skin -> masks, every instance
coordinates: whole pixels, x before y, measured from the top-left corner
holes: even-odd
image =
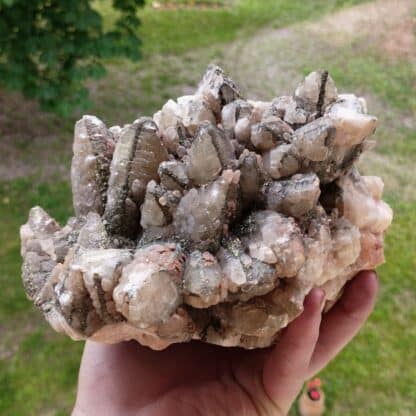
[[[161,352],[153,351],[133,341],[114,345],[104,345],[91,342],[86,343],[80,371],[78,393],[73,416],[89,415],[162,416],[212,416],[232,415],[261,416],[279,416],[286,415],[305,381],[327,365],[357,333],[364,323],[374,306],[378,286],[376,274],[371,271],[363,271],[347,284],[343,296],[327,314],[321,315],[321,306],[324,293],[318,289],[314,289],[305,300],[303,313],[286,328],[277,344],[267,349],[249,351],[236,348],[225,348],[197,342],[173,345]]]

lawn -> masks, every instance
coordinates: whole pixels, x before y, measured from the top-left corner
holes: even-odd
[[[207,63],[213,61],[225,66],[250,94],[263,98],[291,91],[304,73],[318,67],[327,67],[341,90],[359,92],[367,97],[370,111],[379,117],[380,123],[376,136],[379,145],[364,161],[362,169],[366,174],[379,174],[386,182],[385,197],[395,210],[395,218],[386,240],[386,264],[379,269],[381,288],[377,306],[368,323],[355,340],[321,375],[328,400],[328,415],[413,415],[416,406],[416,238],[412,225],[416,223],[416,179],[413,171],[416,158],[416,59],[414,47],[409,53],[389,54],[383,47],[383,39],[394,33],[396,26],[404,27],[404,21],[397,10],[385,11],[384,19],[375,18],[355,33],[346,33],[351,21],[342,21],[326,31],[327,14],[342,6],[350,6],[357,1],[255,1],[234,1],[234,9],[155,11],[147,7],[141,14],[144,57],[140,63],[110,62],[106,79],[90,83],[92,103],[87,113],[96,114],[109,124],[129,122],[140,114],[150,114],[171,96],[185,93],[194,86]],[[20,279],[20,262],[18,228],[25,220],[30,206],[41,205],[63,223],[72,211],[68,174],[71,152],[72,120],[61,122],[54,116],[41,113],[36,106],[17,97],[1,93],[3,116],[0,122],[0,141],[8,142],[2,163],[7,180],[0,182],[0,281],[2,285],[2,300],[0,304],[0,415],[68,415],[73,402],[82,343],[75,343],[53,332],[25,298]],[[98,4],[110,26],[113,16],[106,1]],[[395,9],[406,6],[411,16],[411,1],[400,1]],[[346,36],[335,37],[330,30],[344,31]],[[23,122],[30,116],[30,127]],[[362,14],[369,10],[363,4]]]

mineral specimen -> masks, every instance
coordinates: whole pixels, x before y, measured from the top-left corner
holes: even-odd
[[[194,95],[170,100],[151,118],[141,118],[126,126],[108,128],[95,116],[85,116],[76,123],[71,174],[75,216],[63,228],[40,207],[31,208],[28,221],[21,229],[24,285],[27,293],[55,330],[66,333],[74,339],[89,339],[109,343],[132,339],[156,349],[162,349],[173,343],[200,340],[224,346],[255,348],[268,346],[276,340],[280,330],[302,312],[304,298],[315,285],[325,290],[326,310],[337,300],[345,283],[360,270],[373,268],[383,262],[383,236],[392,219],[392,211],[381,199],[383,184],[380,178],[360,175],[355,165],[361,153],[371,146],[369,138],[375,130],[376,118],[366,114],[366,101],[351,94],[339,94],[327,70],[310,73],[291,96],[278,97],[269,102],[244,101],[236,85],[217,66],[210,66]]]

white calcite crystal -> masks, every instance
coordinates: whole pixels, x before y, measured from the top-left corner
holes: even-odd
[[[72,337],[110,343],[133,339],[154,349],[162,349],[173,343],[200,340],[219,345],[252,348],[267,347],[277,340],[280,331],[302,312],[304,298],[314,286],[325,290],[326,311],[337,301],[346,282],[362,269],[372,269],[383,262],[383,236],[392,220],[392,210],[381,199],[384,182],[378,177],[360,175],[355,165],[361,153],[371,147],[376,118],[366,114],[365,100],[352,94],[339,94],[327,71],[317,71],[308,75],[291,96],[278,97],[268,101],[247,101],[219,67],[210,65],[195,94],[168,101],[152,118],[141,118],[127,125],[108,128],[95,116],[85,116],[76,123],[71,174],[75,215],[63,228],[40,207],[31,208],[28,222],[21,227],[24,285],[28,296],[42,312],[53,328]]]

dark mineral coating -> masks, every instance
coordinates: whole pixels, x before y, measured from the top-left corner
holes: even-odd
[[[215,65],[210,65],[205,73],[196,93],[196,95],[201,95],[206,99],[208,104],[215,114],[220,114],[223,106],[241,97],[241,95],[237,86],[230,78],[226,77],[222,69]]]
[[[312,210],[317,204],[320,194],[320,183],[316,174],[312,173],[306,174],[298,174],[294,175],[288,180],[275,181],[268,183],[265,191],[267,208],[296,218],[300,218]]]
[[[139,224],[139,208],[144,199],[147,183],[151,180],[158,179],[158,170],[160,163],[168,159],[168,155],[158,135],[157,125],[149,118],[142,118],[137,120],[131,125],[125,128],[121,133],[115,149],[111,167],[111,172],[108,185],[107,198],[103,219],[109,232],[113,234],[133,238],[137,236]]]
[[[106,127],[103,122],[94,116],[90,116],[86,115],[76,123],[75,127],[73,149],[74,156],[72,161],[71,174],[72,189],[75,214],[78,216],[84,215],[93,210],[102,216],[106,202],[106,196],[108,180],[110,173],[110,165],[115,144],[112,133]]]
[[[270,150],[278,145],[292,142],[294,131],[289,125],[279,118],[275,116],[271,116],[259,123],[251,125],[251,132],[250,136],[252,145],[260,151],[265,151]]]
[[[244,150],[239,159],[240,181],[240,191],[243,208],[250,208],[262,202],[261,200],[262,196],[261,191],[266,178],[266,174],[262,166],[262,160],[260,156],[254,152]]]
[[[28,222],[21,229],[24,286],[28,296],[43,313],[54,329],[72,337],[110,343],[132,339],[156,349],[162,349],[173,343],[198,339],[215,344],[248,348],[266,347],[275,342],[281,329],[302,312],[304,298],[313,286],[323,287],[326,295],[326,311],[336,302],[346,281],[362,269],[374,268],[383,262],[383,236],[392,219],[391,209],[381,200],[383,184],[380,178],[360,175],[354,166],[361,153],[372,146],[368,138],[375,130],[376,118],[366,114],[365,100],[352,94],[338,94],[334,82],[327,71],[316,71],[305,77],[292,96],[278,97],[269,102],[245,101],[235,83],[218,67],[210,65],[195,94],[170,100],[151,118],[141,118],[126,126],[107,127],[95,116],[85,116],[76,123],[71,174],[75,216],[63,228],[40,207],[32,208]]]

